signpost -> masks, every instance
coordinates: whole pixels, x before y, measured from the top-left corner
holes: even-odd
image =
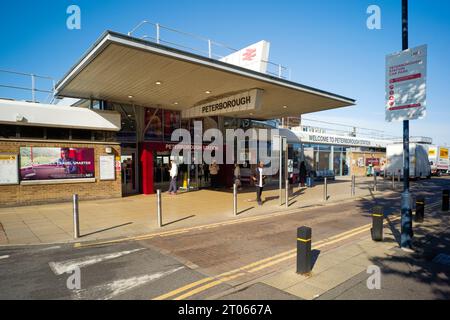
[[[427,55],[427,46],[423,45],[418,47],[391,54],[386,57],[386,121],[399,120],[409,120],[422,119],[426,113],[426,77]]]
[[[402,0],[402,52],[391,54],[386,57],[386,121],[398,120],[403,121],[403,160],[404,166],[403,170],[404,190],[402,194],[401,209],[401,247],[404,249],[411,249],[413,232],[412,223],[411,196],[409,190],[410,165],[409,144],[409,120],[420,119],[425,116],[426,106],[426,70],[427,46],[425,45],[415,48],[409,49],[408,38],[408,0]]]

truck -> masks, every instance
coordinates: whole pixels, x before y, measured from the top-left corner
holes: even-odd
[[[449,169],[449,148],[441,146],[430,146],[428,150],[428,155],[429,161],[431,168],[432,175],[436,176],[440,176],[447,173]]]
[[[431,178],[431,168],[428,156],[428,145],[417,143],[410,143],[409,147],[410,151],[410,179],[418,179]],[[403,144],[399,143],[387,145],[386,152],[387,160],[385,168],[386,172],[386,176],[392,177],[393,176],[403,178]]]

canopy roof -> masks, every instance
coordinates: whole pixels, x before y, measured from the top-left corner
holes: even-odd
[[[260,89],[262,96],[260,106],[253,112],[249,111],[229,112],[225,115],[239,117],[250,117],[261,120],[278,118],[286,116],[297,116],[307,113],[354,105],[355,100],[289,81],[198,55],[113,32],[107,31],[101,37],[63,78],[56,86],[58,96],[112,101],[147,106],[156,106],[166,109],[183,111],[196,106],[255,89]]]

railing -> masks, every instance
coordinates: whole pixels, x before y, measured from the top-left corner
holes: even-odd
[[[431,137],[417,136],[410,136],[409,141],[411,143],[418,143],[429,144],[433,144],[433,140]],[[403,143],[403,138],[397,138],[392,140],[395,143]]]
[[[0,89],[1,88],[7,89],[15,91],[29,91],[31,94],[31,101],[34,102],[38,101],[38,95],[41,97],[43,102],[53,103],[54,99],[55,87],[55,81],[52,77],[28,73],[0,69],[0,75],[6,75],[7,79],[3,76],[0,77]],[[38,80],[44,81],[47,88],[38,87],[37,84]],[[23,100],[29,100],[30,96],[26,95],[27,96],[19,96],[26,99]],[[13,77],[17,77],[12,84]],[[8,81],[8,83],[2,83],[1,81]],[[8,94],[8,96],[16,96],[13,94]],[[25,84],[29,82],[29,86]]]
[[[178,30],[156,23],[143,20],[130,31],[128,33],[129,36],[135,36],[134,34],[138,31],[146,31],[149,29],[142,29],[146,25],[154,27],[154,36],[149,35],[144,33],[137,37],[150,40],[159,44],[163,44],[205,56],[209,58],[218,60],[232,53],[240,51],[222,43],[214,41],[208,38],[190,33]],[[291,70],[283,65],[269,61],[261,61],[267,64],[268,68],[266,73],[281,78],[291,80]],[[195,41],[199,42],[196,46],[194,43]],[[163,37],[163,31],[165,31]]]
[[[374,139],[394,141],[401,138],[397,136],[390,135],[381,130],[361,127],[357,127],[349,125],[330,122],[312,119],[307,119],[302,117],[302,123],[300,127],[302,131],[307,132],[312,132],[326,134],[331,134],[364,138],[370,138]],[[330,125],[342,128],[342,129],[333,128],[333,127],[324,126],[321,124]],[[320,123],[321,125],[314,124],[310,125],[311,121],[313,123]],[[308,124],[302,124],[306,121]]]

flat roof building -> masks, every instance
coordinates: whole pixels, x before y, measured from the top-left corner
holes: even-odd
[[[0,166],[12,168],[17,160],[17,177],[0,177],[1,203],[8,205],[67,200],[75,193],[92,198],[118,197],[138,193],[150,194],[168,184],[168,166],[172,149],[177,142],[171,140],[172,131],[182,128],[192,131],[194,121],[201,122],[204,130],[212,128],[220,130],[243,128],[278,128],[280,118],[355,105],[353,99],[208,57],[107,30],[55,86],[55,97],[79,99],[73,106],[48,105],[0,100],[0,121],[2,125],[0,141],[0,153],[15,160],[0,162]],[[181,186],[188,190],[206,185],[207,168],[203,165],[181,167]],[[232,167],[224,164],[219,176],[222,185],[229,185]],[[295,140],[303,136],[285,132]],[[45,189],[45,193],[36,192]]]

